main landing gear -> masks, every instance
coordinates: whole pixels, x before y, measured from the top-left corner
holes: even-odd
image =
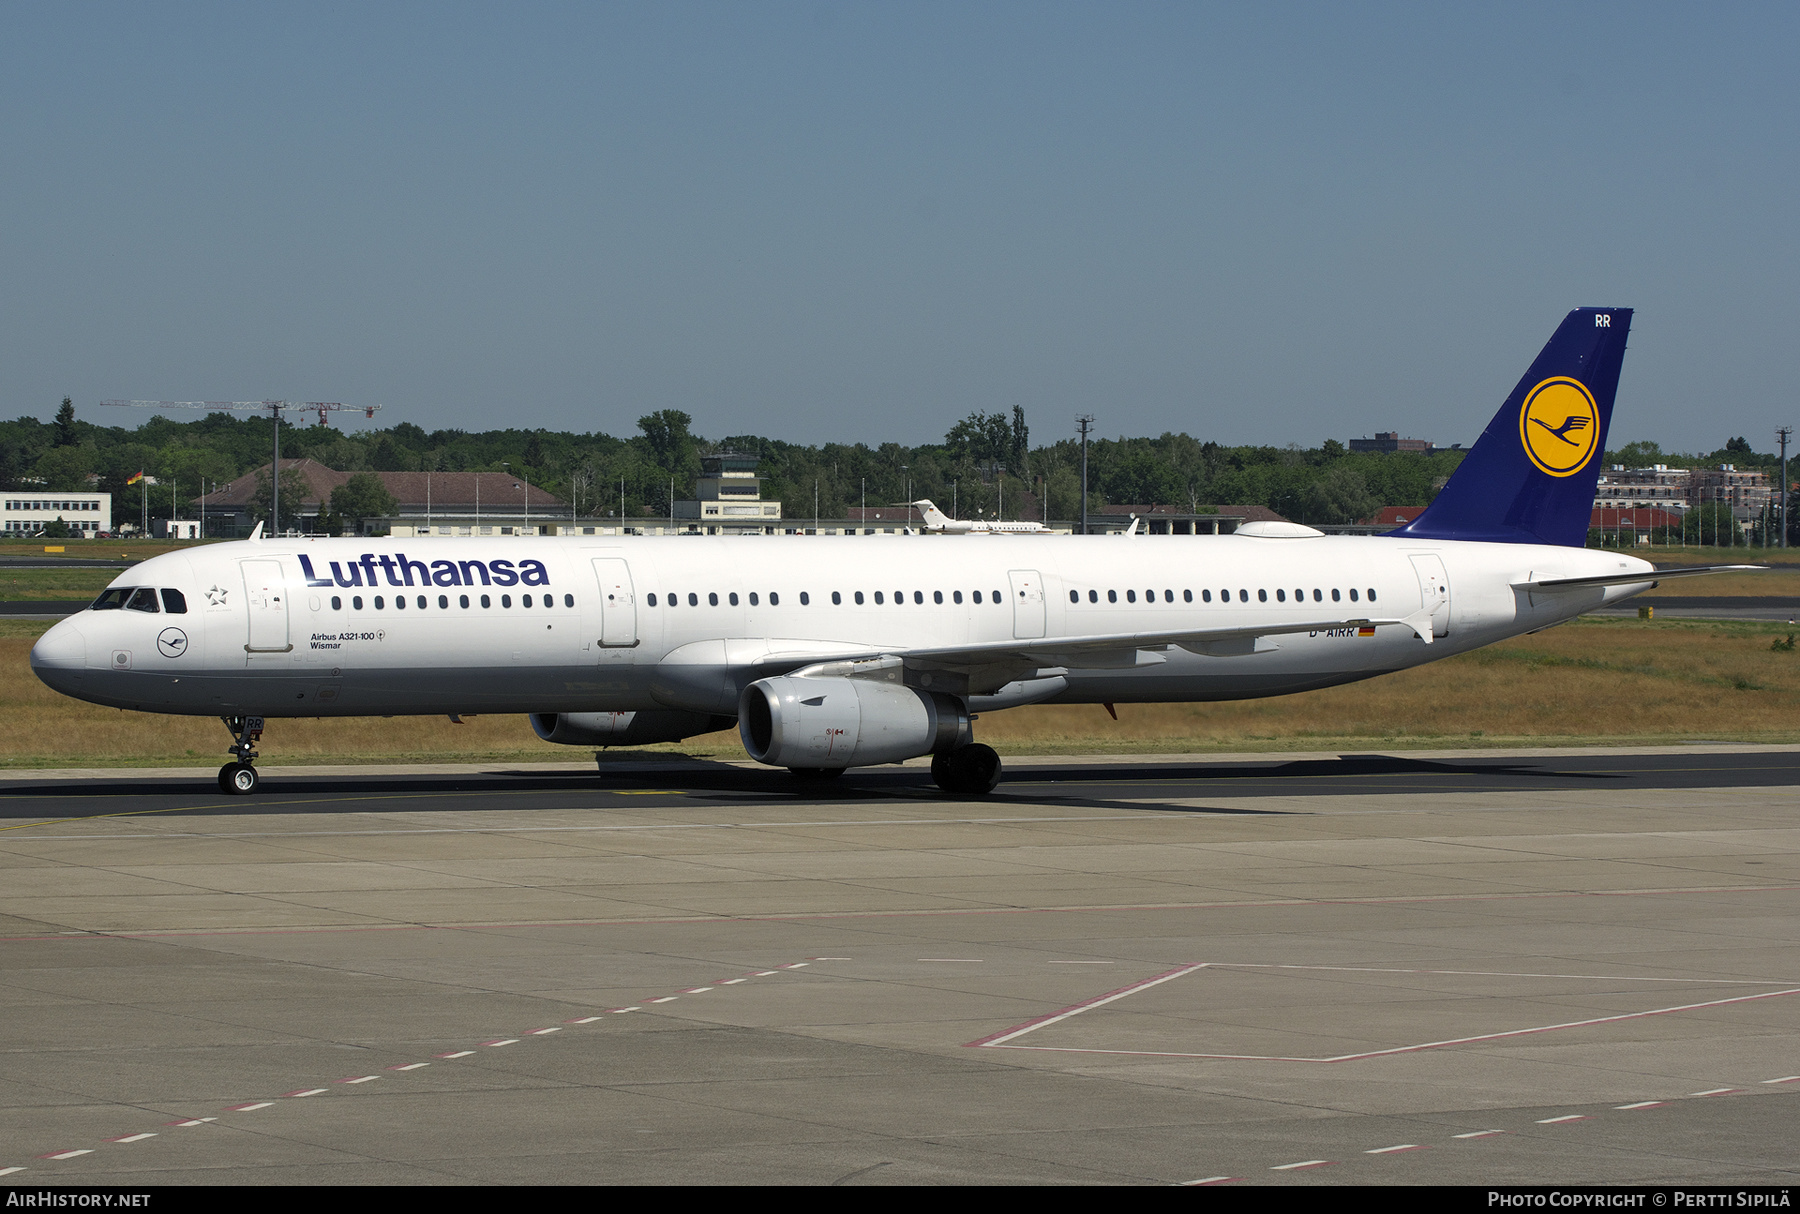
[[[983,796],[991,792],[1000,780],[1002,768],[1000,757],[994,749],[984,744],[974,743],[934,755],[931,768],[933,779],[944,792],[954,795]]]
[[[259,775],[253,764],[258,755],[255,747],[263,732],[264,717],[229,716],[222,718],[233,739],[233,744],[229,749],[236,757],[235,761],[222,766],[218,774],[218,783],[221,791],[231,795],[247,795],[255,791],[259,784]]]

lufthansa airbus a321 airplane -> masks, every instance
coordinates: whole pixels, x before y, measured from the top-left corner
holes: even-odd
[[[1557,623],[1699,568],[1659,571],[1643,559],[1583,548],[1631,318],[1629,308],[1583,308],[1569,313],[1435,501],[1411,524],[1379,537],[1329,537],[1302,525],[1257,522],[1226,536],[1159,541],[1061,536],[867,538],[849,546],[816,538],[254,539],[159,555],[126,571],[86,610],[53,626],[32,649],[32,668],[49,687],[82,700],[146,712],[222,716],[234,740],[219,785],[241,795],[258,787],[255,746],[269,718],[518,712],[548,741],[588,747],[671,742],[736,724],[753,759],[814,777],[931,754],[933,778],[947,793],[986,794],[1000,779],[999,756],[972,738],[975,714],[1028,704],[1231,700],[1287,694],[1386,674]]]

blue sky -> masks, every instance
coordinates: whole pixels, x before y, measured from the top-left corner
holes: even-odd
[[[679,407],[704,434],[757,433],[793,440],[933,441],[966,413],[1026,407],[1036,442],[1064,435],[1085,410],[1108,436],[1180,430],[1217,441],[1312,445],[1393,427],[1444,443],[1473,439],[1565,311],[1581,304],[1638,308],[1613,436],[1709,450],[1739,432],[1768,449],[1775,425],[1797,421],[1798,8],[1754,5],[696,4],[4,4],[0,44],[0,414],[49,416],[65,393],[91,421],[128,421],[100,398],[297,398],[385,404],[382,424],[631,430],[641,413]]]

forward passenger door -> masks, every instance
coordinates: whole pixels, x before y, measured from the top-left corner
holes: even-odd
[[[1024,570],[1009,571],[1014,617],[1014,639],[1043,638],[1046,634],[1046,604],[1042,578],[1038,571]]]

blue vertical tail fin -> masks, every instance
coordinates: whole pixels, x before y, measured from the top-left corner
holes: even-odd
[[[1398,537],[1583,546],[1585,542],[1633,310],[1620,308],[1579,308],[1569,313],[1440,493],[1415,521],[1388,534]]]

